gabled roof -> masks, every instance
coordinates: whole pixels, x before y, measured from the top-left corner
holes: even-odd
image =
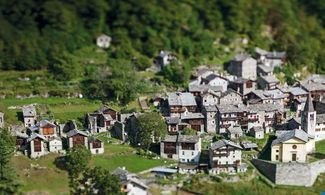
[[[201,92],[209,90],[211,90],[215,92],[217,92],[222,91],[222,87],[220,86],[216,86],[204,85],[194,84],[190,84],[189,87],[189,92]]]
[[[238,62],[243,61],[247,59],[252,57],[249,56],[251,55],[249,55],[245,53],[241,53],[239,54],[238,54],[234,57],[233,61],[240,61]]]
[[[288,87],[288,92],[293,95],[295,96],[302,95],[306,95],[309,93],[303,89],[299,87],[290,87],[289,89]]]
[[[27,141],[29,142],[37,138],[39,138],[43,140],[46,140],[46,138],[42,135],[35,133],[31,135],[31,136]]]
[[[208,112],[214,112],[218,111],[217,107],[214,105],[210,105],[208,106],[204,106],[204,110],[206,110]]]
[[[242,94],[230,88],[228,89],[227,90],[227,91],[223,92],[225,93],[222,93],[221,97],[224,97],[232,93],[238,94],[238,95],[242,96]]]
[[[242,147],[245,149],[253,149],[258,148],[258,145],[255,143],[248,141],[244,141],[242,142],[241,143]]]
[[[186,93],[177,92],[175,93],[169,93],[168,96],[168,102],[170,106],[196,106],[196,102],[194,96],[190,93],[184,92]]]
[[[27,105],[29,106],[23,106],[22,110],[23,112],[23,116],[36,116],[36,111],[35,106],[31,105]]]
[[[233,134],[238,134],[243,133],[243,131],[241,127],[239,126],[235,126],[233,127],[229,127],[227,130],[228,133]]]
[[[243,148],[239,145],[229,140],[222,139],[222,140],[217,141],[212,143],[210,147],[211,150],[214,150],[227,146],[233,147],[238,149],[242,149]]]
[[[81,135],[85,136],[86,138],[88,135],[88,133],[87,132],[74,129],[75,130],[72,130],[67,133],[67,137],[71,137],[78,134]]]
[[[169,124],[179,124],[180,120],[179,117],[166,117],[166,123]]]
[[[307,100],[305,104],[304,111],[305,112],[314,112],[315,111],[314,108],[312,101],[312,99],[310,94],[308,94]]]
[[[185,113],[181,113],[181,119],[185,119],[183,120],[190,119],[203,119],[204,117],[202,113],[198,113],[184,112]]]
[[[56,125],[51,122],[47,120],[41,120],[39,124],[40,128],[47,126],[56,127]]]
[[[258,68],[264,72],[267,73],[271,73],[273,70],[273,68],[269,66],[263,65],[258,65]]]
[[[163,138],[163,142],[171,142],[188,143],[195,143],[199,142],[200,138],[199,136],[195,135],[166,135],[164,139]]]
[[[272,146],[282,143],[289,140],[293,138],[296,138],[306,143],[307,143],[309,138],[308,134],[304,131],[300,129],[296,129],[294,130],[289,130],[289,131],[284,133],[279,136],[272,142]]]
[[[224,80],[227,81],[227,79],[219,75],[213,74],[214,73],[210,74],[204,78],[201,79],[208,82],[209,82],[215,79],[215,78],[219,78]]]
[[[270,83],[279,83],[280,81],[274,76],[276,75],[268,75],[264,76],[261,76],[261,80],[262,78],[265,82]]]

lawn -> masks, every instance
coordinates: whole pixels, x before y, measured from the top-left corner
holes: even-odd
[[[36,160],[32,160],[25,156],[16,156],[13,160],[13,164],[18,174],[23,187],[23,192],[43,193],[58,194],[69,194],[68,177],[67,172],[56,167],[54,163],[58,155],[56,154],[51,154]],[[106,143],[108,139],[111,142],[116,142],[113,144],[105,144],[105,153],[101,155],[93,156],[89,166],[100,166],[109,170],[113,170],[118,167],[124,166],[128,171],[136,173],[158,166],[169,164],[173,162],[168,160],[160,159],[155,160],[142,157],[136,154],[136,150],[128,145],[116,144],[117,140],[104,138]],[[31,164],[40,166],[42,168],[31,168]]]
[[[59,97],[43,98],[38,97],[34,98],[18,99],[14,98],[4,99],[0,101],[0,111],[5,112],[5,122],[8,124],[18,124],[21,122],[17,119],[20,112],[21,114],[21,109],[9,109],[9,107],[16,106],[21,106],[36,103],[42,107],[44,107],[54,115],[54,118],[58,119],[62,122],[72,119],[77,119],[84,116],[88,112],[94,111],[100,107],[101,103],[98,101],[76,98],[63,98]]]
[[[316,142],[316,152],[325,154],[325,140],[320,141]]]

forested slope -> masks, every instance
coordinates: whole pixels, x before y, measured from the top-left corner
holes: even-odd
[[[150,66],[153,58],[161,50],[169,50],[175,53],[182,62],[181,66],[176,66],[165,76],[172,81],[177,77],[177,82],[186,82],[189,77],[189,72],[193,66],[221,58],[225,52],[235,50],[238,43],[235,41],[245,37],[249,40],[248,45],[239,45],[250,52],[256,46],[270,50],[287,50],[289,65],[298,70],[307,65],[309,72],[325,73],[325,50],[321,48],[325,42],[325,1],[307,0],[231,0],[215,0],[207,1],[179,0],[175,1],[169,0],[77,0],[0,0],[0,69],[5,70],[24,70],[47,69],[54,74],[57,79],[68,80],[88,74],[87,65],[78,62],[73,56],[74,52],[90,45],[94,45],[95,37],[102,33],[110,35],[113,39],[111,47],[107,51],[108,61],[104,66],[114,64],[123,65],[128,64],[135,65],[137,70],[142,70]],[[131,63],[131,59],[138,59],[137,63]]]

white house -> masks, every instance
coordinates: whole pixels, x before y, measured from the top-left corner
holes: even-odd
[[[87,140],[89,140],[89,150],[90,150],[92,154],[103,154],[104,152],[104,143],[100,140],[94,137],[91,137]]]
[[[264,137],[264,130],[262,126],[255,126],[251,128],[250,129],[250,135],[257,139],[263,139]]]
[[[202,79],[202,84],[206,85],[215,86],[220,86],[222,90],[222,92],[226,91],[228,86],[228,79],[225,78],[221,76],[215,74],[211,74],[203,78]]]
[[[111,37],[104,34],[103,34],[99,36],[98,36],[96,40],[96,43],[98,47],[103,48],[109,48],[111,41],[112,40]]]
[[[35,107],[32,105],[27,105],[29,106],[24,106],[22,109],[23,113],[24,123],[25,127],[30,127],[36,124],[37,120],[37,116]]]
[[[62,145],[62,141],[60,137],[52,137],[54,138],[50,138],[48,142],[49,153],[50,152],[58,152],[62,150],[63,149]]]
[[[43,156],[47,154],[46,145],[46,138],[44,136],[34,133],[36,134],[32,134],[30,138],[26,141],[29,143],[30,153],[29,153],[31,158],[37,158]]]
[[[241,165],[241,153],[242,147],[239,145],[233,142],[228,140],[222,139],[211,144],[210,149],[209,147],[210,166],[211,168],[210,172],[212,173],[229,172],[233,173],[239,171],[238,169]]]

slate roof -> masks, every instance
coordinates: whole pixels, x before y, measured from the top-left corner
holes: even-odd
[[[222,91],[222,87],[221,86],[217,86],[203,85],[190,84],[189,87],[189,92],[201,92],[209,90],[216,91],[214,92]]]
[[[190,93],[184,92],[186,93],[175,92],[177,93],[169,93],[168,96],[168,102],[170,106],[196,106],[196,102],[194,96]]]
[[[258,148],[258,145],[255,143],[247,141],[243,141],[242,143],[241,141],[241,146],[245,149],[251,149]]]
[[[233,61],[237,61],[240,62],[245,60],[251,57],[249,56],[251,55],[249,55],[245,53],[239,53],[241,54],[237,54],[234,58]]]
[[[264,91],[264,94],[263,92],[264,97],[269,98],[277,99],[281,99],[286,98],[286,96],[281,90],[277,89],[274,89],[270,90]]]
[[[164,139],[163,138],[163,142],[172,142],[189,143],[195,143],[199,142],[200,138],[199,136],[195,135],[166,135]]]
[[[222,104],[221,105],[217,105],[217,108],[220,113],[235,113],[240,112],[247,111],[247,107],[243,104],[233,105],[234,104],[230,104],[226,105]]]
[[[31,105],[27,105],[29,106],[25,106],[22,108],[23,114],[24,117],[29,116],[34,116],[32,117],[36,116],[36,111],[35,106]]]
[[[273,51],[275,52],[269,52],[266,54],[266,58],[277,59],[281,59],[285,57],[286,56],[286,52],[279,52]]]
[[[33,134],[32,134],[30,138],[26,140],[29,142],[37,138],[39,138],[43,140],[46,140],[46,138],[42,135],[35,133]]]
[[[271,83],[279,83],[280,81],[274,76],[276,75],[267,75],[265,76],[260,76],[261,80],[262,79],[266,82],[270,84]]]
[[[179,124],[180,120],[179,117],[166,117],[166,123],[169,124]]]
[[[311,95],[309,93],[307,99],[307,100],[305,104],[304,111],[307,112],[314,112],[315,111],[314,108],[312,101]]]
[[[251,128],[251,131],[258,132],[264,132],[264,130],[262,126],[255,126]]]
[[[215,150],[223,147],[228,146],[234,147],[238,149],[242,149],[243,148],[239,145],[229,140],[222,139],[222,140],[217,141],[212,143],[210,147],[211,150]]]
[[[302,88],[303,88],[309,92],[314,91],[320,91],[325,90],[325,85],[322,83],[304,83],[306,84],[301,84]]]
[[[284,109],[283,105],[279,104],[265,103],[263,104],[251,104],[247,106],[247,109],[251,111],[251,112],[253,111],[257,112],[262,111],[268,112],[275,111],[283,111]]]
[[[203,119],[204,117],[202,113],[195,113],[187,112],[185,113],[181,113],[181,117],[182,121],[184,118],[184,120],[189,119]]]
[[[204,81],[208,81],[209,82],[215,79],[215,78],[219,78],[224,80],[228,80],[227,79],[221,76],[214,74],[210,74],[204,78],[203,79]]]
[[[232,81],[231,82],[239,84],[242,84],[248,81],[249,79],[244,78],[240,77],[238,77]]]
[[[293,95],[295,96],[302,95],[306,95],[309,93],[303,89],[299,87],[290,87],[289,89],[288,87],[288,92]]]
[[[217,107],[214,105],[215,106],[210,105],[208,106],[204,106],[204,109],[208,112],[214,112],[218,111]]]
[[[51,122],[47,120],[41,120],[39,124],[39,125],[41,128],[47,125],[54,127],[56,127],[56,125]]]
[[[300,129],[294,129],[296,130],[291,130],[282,134],[276,138],[276,139],[272,141],[272,146],[282,143],[289,140],[293,138],[296,138],[302,140],[304,142],[308,142],[309,137],[307,133],[304,131]]]
[[[258,68],[264,72],[267,73],[271,73],[273,70],[273,68],[269,66],[263,65],[258,65]]]
[[[242,94],[230,88],[231,89],[227,89],[227,91],[226,91],[223,93],[222,93],[221,97],[224,97],[232,93],[235,93],[241,96],[242,96]]]
[[[67,137],[71,137],[78,134],[82,135],[87,137],[88,135],[88,133],[87,132],[74,129],[75,130],[72,130],[67,133]]]
[[[243,132],[243,131],[240,126],[233,126],[235,127],[231,127],[227,129],[228,133],[233,134],[242,134]]]

